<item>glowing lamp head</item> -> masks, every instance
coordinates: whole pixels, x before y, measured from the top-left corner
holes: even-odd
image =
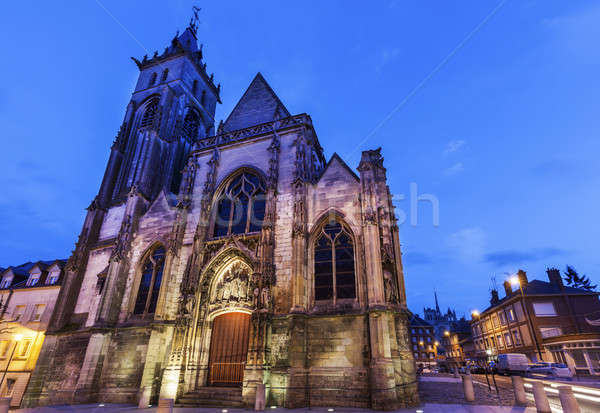
[[[447,329],[444,333],[445,336],[450,336],[450,333]]]
[[[486,353],[489,357],[492,353],[492,350],[490,349],[486,349]]]
[[[472,317],[478,317],[480,316],[480,312],[477,310],[473,310],[471,313]]]
[[[17,341],[18,342],[22,340],[23,339],[23,335],[21,334],[15,334],[14,338],[16,342]]]
[[[509,282],[510,282],[512,286],[520,286],[520,282],[518,277],[517,276],[513,276],[509,278]]]
[[[436,340],[434,343],[435,346],[438,346],[439,344],[438,340],[437,342]]]

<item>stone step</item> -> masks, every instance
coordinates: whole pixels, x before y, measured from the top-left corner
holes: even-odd
[[[192,406],[215,407],[242,407],[242,389],[239,387],[204,387],[185,394],[175,403],[179,406]]]

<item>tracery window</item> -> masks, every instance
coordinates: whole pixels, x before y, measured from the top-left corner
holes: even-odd
[[[162,73],[161,80],[161,82],[167,81],[166,80],[168,76],[169,69],[165,69]]]
[[[140,126],[144,127],[152,125],[153,122],[156,116],[158,108],[158,99],[153,99],[152,101],[148,103],[145,109],[144,114],[142,118]]]
[[[265,212],[265,191],[264,186],[260,178],[251,172],[245,171],[239,175],[229,183],[218,199],[213,235],[216,237],[232,234],[241,234],[251,232],[256,232],[261,230]]]
[[[157,76],[156,72],[154,72],[151,77],[149,83],[149,87],[154,85],[156,81],[157,77]]]
[[[314,249],[314,282],[315,300],[330,300],[355,298],[356,296],[353,241],[349,233],[341,223],[335,222],[323,226],[315,242]]]
[[[139,315],[155,313],[163,273],[165,254],[165,250],[162,246],[158,246],[148,255],[143,264],[139,287],[134,307],[133,314]]]
[[[198,114],[194,110],[190,109],[184,118],[183,131],[184,136],[189,140],[193,141],[197,140],[199,128],[200,122]]]

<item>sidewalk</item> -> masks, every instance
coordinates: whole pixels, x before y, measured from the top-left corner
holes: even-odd
[[[426,403],[425,405],[415,408],[396,410],[397,413],[503,413],[535,413],[535,409],[510,406],[492,406]],[[27,409],[11,410],[11,412],[28,413],[71,413],[75,412],[92,413],[107,413],[142,412],[147,413],[156,412],[158,408],[137,409],[137,407],[132,405],[107,404],[101,407],[97,404],[89,405],[58,406],[42,407]],[[329,413],[327,407],[316,407],[318,408],[286,409],[282,408],[270,409],[266,409],[265,413],[271,412],[278,413]],[[173,413],[222,413],[222,408],[174,408]],[[334,413],[378,413],[378,411],[367,409],[336,408]],[[254,410],[246,409],[231,409],[227,409],[228,413],[254,413]]]

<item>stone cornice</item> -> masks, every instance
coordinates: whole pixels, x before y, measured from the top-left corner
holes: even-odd
[[[244,141],[254,138],[271,134],[277,132],[288,130],[299,126],[303,126],[310,129],[314,132],[312,121],[309,115],[304,113],[264,123],[246,128],[220,134],[198,140],[195,145],[192,154],[203,152],[210,149]],[[322,151],[315,133],[314,134],[314,146],[319,149],[319,156],[323,157]]]

